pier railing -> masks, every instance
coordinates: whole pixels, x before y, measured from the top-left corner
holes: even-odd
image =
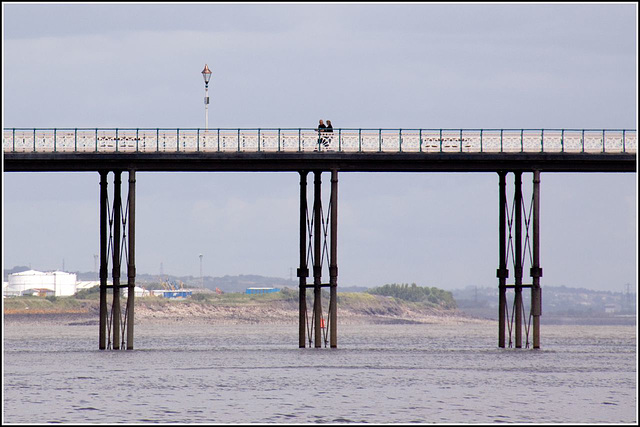
[[[319,152],[326,151],[350,153],[396,153],[571,153],[637,153],[637,131],[621,129],[402,129],[369,129],[337,128],[330,132],[320,132],[312,128],[234,128],[201,129],[157,128],[152,129],[115,128],[3,128],[3,153],[91,153],[141,153],[172,152],[180,153],[249,152]]]

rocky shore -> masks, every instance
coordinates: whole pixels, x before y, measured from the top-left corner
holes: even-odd
[[[135,323],[152,323],[175,322],[228,324],[298,324],[298,302],[289,300],[255,301],[240,304],[208,303],[187,300],[179,301],[160,301],[141,298],[136,301],[135,310]],[[348,301],[338,305],[338,317],[341,324],[450,324],[485,323],[490,321],[468,316],[456,310],[445,310],[418,304],[407,304],[388,298],[381,297],[368,301]],[[73,324],[90,324],[98,322],[99,308],[96,301],[72,309],[64,310],[54,307],[49,309],[9,308],[5,307],[4,322],[49,322]],[[311,317],[311,307],[307,307]],[[324,311],[326,317],[326,307]]]

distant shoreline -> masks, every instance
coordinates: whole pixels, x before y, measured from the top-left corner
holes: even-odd
[[[170,300],[154,297],[136,298],[134,315],[136,323],[152,323],[175,322],[229,324],[298,324],[298,300],[283,299],[279,296],[251,298],[239,295],[204,302],[190,299],[180,300]],[[341,324],[440,324],[444,325],[467,324],[486,324],[497,323],[497,313],[481,310],[445,309],[421,303],[414,303],[381,296],[352,294],[343,294],[338,303],[338,319]],[[4,323],[34,323],[99,324],[99,300],[64,300],[51,303],[43,299],[25,300],[23,304],[12,304],[5,300]],[[637,316],[595,316],[543,313],[540,325],[637,325]],[[311,317],[311,306],[307,307]],[[123,316],[125,307],[123,302],[122,310]],[[324,317],[328,308],[324,307]]]
[[[175,322],[179,321],[198,323],[203,322],[221,324],[297,324],[299,316],[297,302],[285,301],[262,301],[238,304],[230,304],[200,303],[188,300],[174,301],[145,300],[141,298],[136,301],[134,315],[136,323]],[[440,309],[417,304],[398,303],[392,300],[376,297],[377,304],[338,304],[338,319],[341,324],[442,324],[485,323],[493,321],[470,316],[455,310]],[[4,321],[12,323],[34,323],[46,322],[80,324],[97,324],[99,319],[98,305],[96,300],[94,303],[68,309],[61,309],[54,306],[46,309],[4,309]]]

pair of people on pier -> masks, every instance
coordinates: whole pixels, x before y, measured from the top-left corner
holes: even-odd
[[[327,149],[329,147],[332,135],[327,138],[320,134],[327,133],[333,133],[333,127],[330,120],[326,120],[327,124],[325,125],[322,119],[320,119],[318,127],[319,137],[319,146],[323,146]]]

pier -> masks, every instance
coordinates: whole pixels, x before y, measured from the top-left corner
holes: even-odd
[[[135,194],[136,174],[152,171],[183,172],[190,171],[297,172],[300,180],[299,265],[299,347],[337,347],[338,321],[337,289],[338,283],[338,174],[346,172],[487,172],[498,175],[499,215],[497,276],[499,292],[498,347],[541,348],[540,325],[543,269],[540,263],[540,191],[543,172],[637,172],[637,130],[577,129],[335,129],[330,133],[307,128],[195,129],[5,128],[3,132],[4,171],[9,172],[52,172],[95,171],[99,179],[100,253],[100,303],[98,349],[134,349],[135,227]],[[322,180],[324,172],[329,175],[330,191],[323,207]],[[327,314],[322,312],[322,287],[329,287],[330,297]],[[527,204],[523,195],[523,178],[531,180],[531,201]],[[530,289],[531,301],[528,316],[521,297],[524,289]],[[121,283],[121,261],[124,257],[127,268],[127,283]],[[122,196],[123,172],[127,173],[128,190],[126,201]],[[129,292],[123,314],[120,298],[123,288]],[[307,289],[313,289],[313,300],[310,311],[306,300]],[[513,180],[513,200],[507,198],[508,181]],[[525,265],[529,253],[529,283],[525,283]],[[112,286],[106,285],[111,257]],[[112,200],[109,200],[109,175],[112,179]],[[107,296],[111,289],[112,306],[107,308]],[[321,276],[327,264],[329,278]],[[512,305],[509,301],[509,290],[513,290]],[[313,185],[311,204],[308,194]],[[514,282],[507,283],[512,273]]]

